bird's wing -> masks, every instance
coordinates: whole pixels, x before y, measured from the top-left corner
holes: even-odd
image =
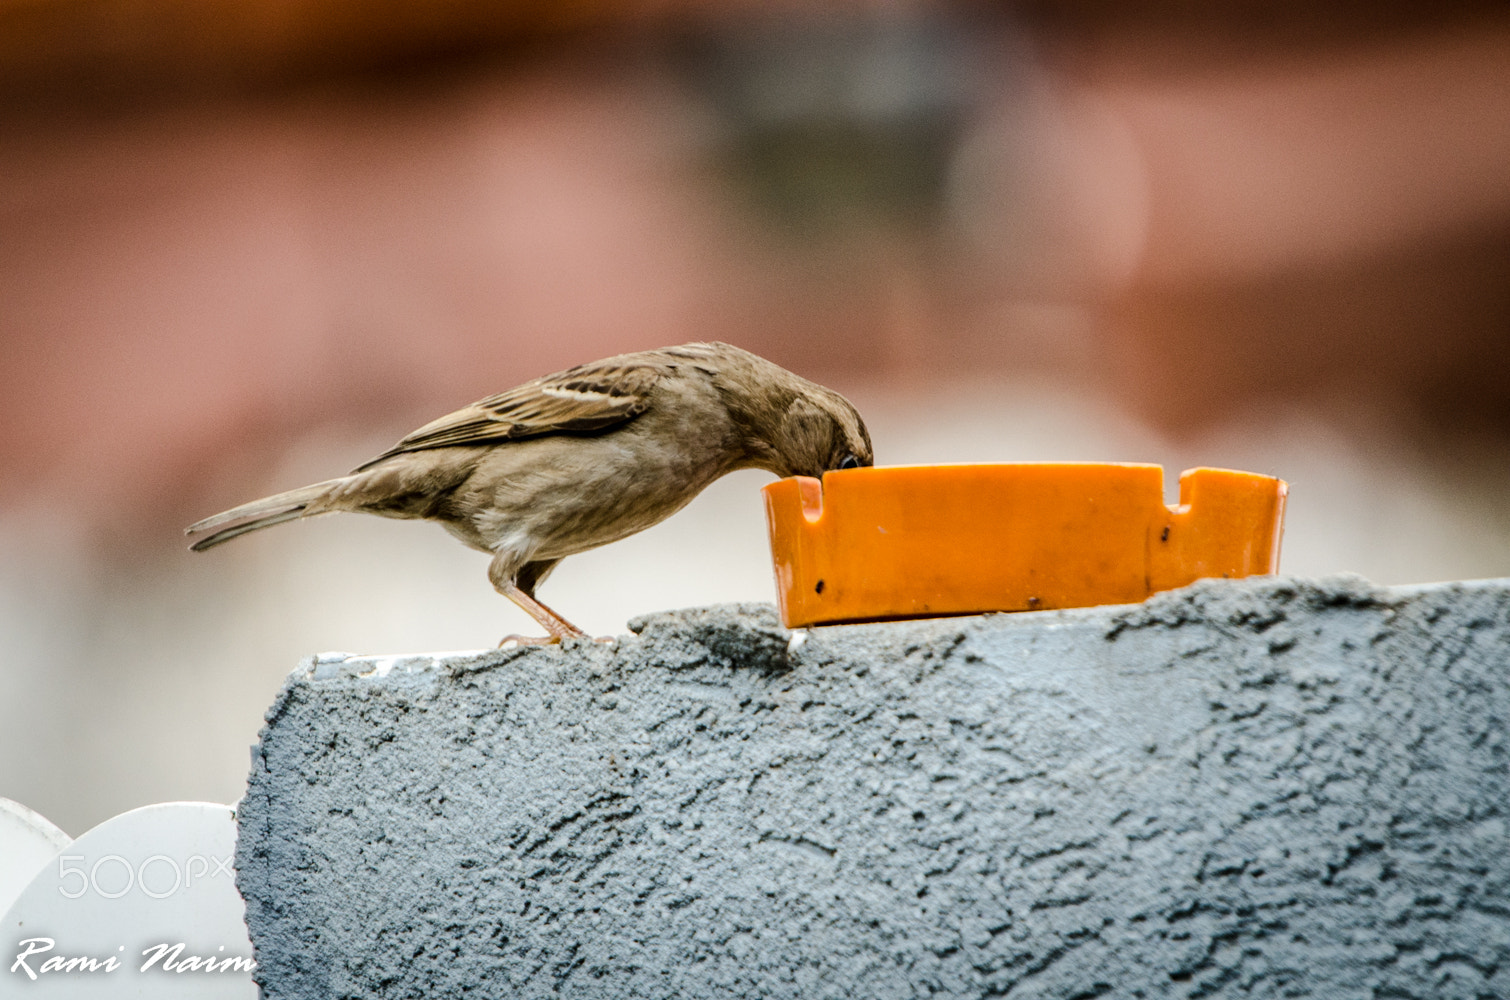
[[[561,433],[582,434],[604,430],[633,418],[648,409],[650,389],[671,370],[669,359],[647,354],[627,355],[586,364],[543,377],[479,401],[436,420],[412,432],[392,448],[353,471],[359,472],[399,453],[453,446],[479,445]]]

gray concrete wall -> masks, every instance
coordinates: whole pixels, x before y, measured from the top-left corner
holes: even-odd
[[[1510,581],[1386,590],[1343,579],[1208,581],[1139,606],[816,629],[794,643],[766,607],[721,607],[650,616],[615,646],[584,643],[447,658],[312,660],[298,669],[269,713],[240,815],[239,878],[268,998],[513,996],[668,997],[1510,997]]]

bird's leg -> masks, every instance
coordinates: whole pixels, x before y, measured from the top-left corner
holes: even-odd
[[[550,633],[550,637],[527,638],[512,634],[501,641],[500,645],[512,641],[525,645],[558,643],[564,639],[585,637],[586,633],[570,623],[512,582],[508,582],[497,590],[526,612]]]
[[[498,552],[489,566],[489,578],[498,592],[512,601],[548,631],[549,637],[525,637],[511,634],[500,641],[500,646],[512,641],[522,645],[538,645],[558,643],[566,638],[585,637],[586,633],[537,600],[533,594],[534,587],[546,576],[559,560],[531,562],[517,568],[511,566],[506,552]]]

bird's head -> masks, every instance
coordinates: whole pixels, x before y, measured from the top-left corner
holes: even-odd
[[[873,452],[869,435],[862,418],[853,405],[840,394],[777,368],[785,378],[769,382],[758,419],[750,423],[754,432],[748,439],[749,464],[783,477],[799,475],[820,478],[825,472],[873,466]]]
[[[854,406],[839,393],[801,377],[762,358],[724,343],[694,345],[717,358],[717,365],[704,367],[744,437],[742,466],[764,469],[782,477],[799,475],[819,478],[826,472],[874,465],[872,444],[863,420]]]
[[[801,475],[821,478],[824,472],[872,466],[874,461],[871,440],[862,418],[853,405],[839,393],[808,382],[792,399],[771,428],[772,462],[766,467],[779,476]]]

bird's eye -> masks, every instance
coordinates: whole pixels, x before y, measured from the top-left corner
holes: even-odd
[[[838,465],[838,470],[842,471],[861,467],[861,463],[857,456],[852,453],[847,453]]]

